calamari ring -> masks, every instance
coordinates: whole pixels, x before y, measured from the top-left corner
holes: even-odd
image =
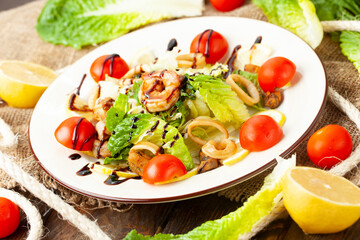
[[[251,81],[240,75],[234,74],[230,74],[226,79],[226,83],[228,83],[242,101],[246,104],[251,106],[259,102],[260,100],[260,95],[256,87]],[[245,87],[248,91],[250,95],[250,96],[243,91],[236,83],[238,83]]]
[[[157,154],[160,148],[155,144],[147,141],[141,141],[132,147],[129,153],[130,156],[130,152],[137,150],[147,150],[154,154],[155,155]]]
[[[225,136],[225,138],[226,140],[229,136],[227,129],[219,122],[215,120],[214,120],[198,118],[196,119],[195,119],[188,125],[187,132],[189,137],[195,142],[201,145],[204,145],[208,142],[206,141],[193,135],[192,132],[193,128],[197,127],[198,126],[211,126],[216,128],[222,132]]]
[[[211,140],[205,144],[202,148],[202,152],[206,155],[216,159],[225,159],[231,156],[236,153],[237,149],[236,145],[232,140],[228,139],[221,140],[223,141],[218,142],[214,140]]]

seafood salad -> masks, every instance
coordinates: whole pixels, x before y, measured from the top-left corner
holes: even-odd
[[[263,44],[261,35],[249,46],[236,45],[230,55],[228,41],[218,32],[208,29],[194,37],[189,52],[178,48],[176,39],[171,39],[163,56],[155,56],[149,51],[139,52],[129,64],[117,53],[97,57],[90,67],[90,74],[95,84],[87,100],[80,97],[80,89],[87,76],[85,74],[76,90],[69,94],[66,105],[68,112],[73,115],[61,123],[55,131],[55,139],[64,146],[95,157],[98,161],[90,162],[76,173],[80,175],[87,175],[95,171],[108,175],[105,183],[115,185],[130,179],[141,179],[148,184],[163,184],[182,180],[197,174],[201,174],[224,165],[230,165],[239,161],[252,151],[263,151],[277,144],[284,136],[281,126],[285,123],[285,116],[275,109],[284,101],[284,93],[296,71],[296,65],[290,60],[280,56],[273,57],[271,48]],[[77,152],[69,157],[74,160],[82,157]]]

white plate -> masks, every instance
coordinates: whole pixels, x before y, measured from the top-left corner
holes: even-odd
[[[137,203],[164,202],[184,199],[211,193],[231,186],[243,181],[275,164],[274,158],[279,155],[285,155],[295,148],[306,136],[314,125],[320,114],[325,102],[327,89],[327,83],[324,68],[318,57],[309,45],[295,35],[277,26],[264,22],[250,19],[229,17],[201,17],[178,20],[155,25],[141,29],[125,35],[96,49],[75,63],[56,79],[45,92],[36,106],[31,119],[29,129],[30,140],[33,151],[43,169],[52,177],[64,186],[82,194],[106,200]],[[54,132],[57,127],[67,116],[65,112],[65,105],[67,94],[71,93],[78,85],[84,73],[88,75],[82,90],[82,94],[86,94],[94,83],[90,76],[89,69],[93,61],[101,55],[119,53],[128,63],[137,50],[149,46],[155,50],[156,55],[162,55],[166,50],[167,44],[171,38],[177,38],[179,48],[188,51],[192,38],[206,29],[213,29],[221,33],[229,42],[229,52],[238,44],[245,46],[251,45],[257,37],[261,35],[264,43],[273,49],[273,56],[283,56],[293,61],[297,67],[297,72],[301,74],[300,80],[292,83],[291,87],[285,91],[285,99],[278,110],[284,113],[287,119],[283,127],[284,137],[277,145],[265,151],[250,154],[243,160],[232,166],[224,166],[177,183],[158,186],[149,185],[140,180],[130,180],[119,185],[108,186],[103,183],[107,176],[96,173],[86,176],[79,176],[75,173],[87,163],[96,159],[83,154],[81,159],[72,162],[67,156],[75,152],[62,146],[55,140]]]

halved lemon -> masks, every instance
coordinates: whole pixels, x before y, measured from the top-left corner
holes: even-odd
[[[95,171],[96,172],[101,173],[106,175],[110,175],[111,174],[115,171],[116,175],[120,177],[129,178],[133,178],[138,176],[137,174],[132,172],[128,172],[117,170],[117,165],[113,165],[109,164],[107,165],[103,165],[94,163],[90,163],[92,164],[89,164],[89,168]]]
[[[153,184],[158,185],[159,185],[171,183],[181,181],[191,177],[197,174],[198,172],[197,168],[194,169],[188,172],[184,175],[180,177],[174,178],[170,180],[161,182],[157,182]]]
[[[301,227],[304,232],[313,234],[324,233],[333,233],[341,231],[349,227],[360,218],[360,189],[355,185],[346,179],[330,173],[326,171],[314,168],[306,167],[296,167],[289,170],[285,175],[283,183],[283,197],[285,206],[290,215],[297,224]]]
[[[265,110],[267,111],[262,111],[255,114],[253,115],[266,115],[271,117],[281,126],[283,126],[286,120],[286,119],[285,115],[281,112],[277,110]]]
[[[9,106],[21,108],[29,108],[34,107],[44,91],[52,82],[56,79],[57,75],[54,71],[44,66],[32,63],[22,61],[12,60],[5,60],[0,62],[0,96]]]

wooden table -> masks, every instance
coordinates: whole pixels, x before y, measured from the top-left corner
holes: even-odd
[[[169,203],[155,204],[147,204],[133,205],[128,211],[121,213],[109,209],[89,210],[87,211],[79,210],[91,219],[96,219],[100,227],[113,239],[123,239],[130,230],[135,229],[140,233],[148,235],[153,235],[157,233],[169,233],[178,234],[185,233],[207,221],[220,218],[241,206],[241,204],[231,201],[223,197],[219,197],[216,193],[205,196],[187,200]],[[340,233],[323,235],[305,235],[299,227],[295,224],[289,216],[285,218],[278,220],[269,225],[265,230],[256,235],[253,239],[266,239],[271,240],[275,239],[294,240],[306,239],[311,240],[358,240],[360,231],[360,220],[350,228]],[[58,213],[27,193],[23,193],[18,189],[16,190],[31,198],[38,207],[41,212],[44,223],[45,235],[44,240],[88,239],[78,229],[70,224],[66,221],[62,220]],[[23,214],[19,229],[8,239],[25,239],[28,233],[27,222]]]

